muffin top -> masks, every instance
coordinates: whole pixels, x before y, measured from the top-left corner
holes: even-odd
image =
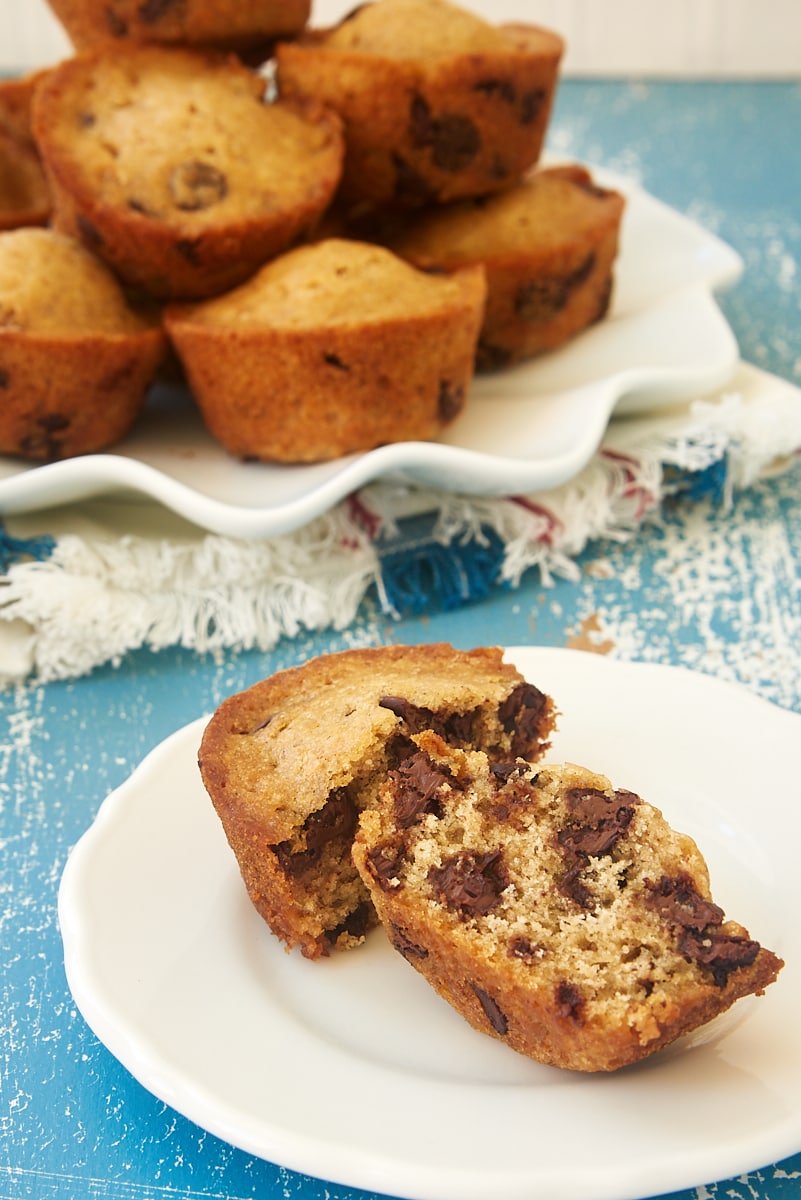
[[[409,265],[384,248],[361,242],[332,238],[294,249],[270,262],[244,284],[230,292],[184,310],[194,323],[256,328],[298,329],[343,327],[406,318],[422,318],[465,300],[465,273],[458,275],[428,274]],[[483,274],[478,267],[478,276],[470,285],[470,295],[483,291]]]
[[[4,331],[26,332],[38,335],[117,334],[137,334],[151,327],[149,322],[131,309],[120,285],[112,273],[89,252],[72,239],[53,230],[42,228],[22,228],[0,234],[0,337]]]
[[[460,54],[497,52],[508,53],[511,48],[509,39],[502,29],[494,26],[474,14],[443,0],[383,0],[363,5],[330,32],[326,39],[326,45],[335,50],[396,58],[440,58]]]
[[[339,174],[342,153],[340,119],[313,104],[287,101],[265,102],[265,79],[228,55],[153,46],[128,46],[111,54],[95,51],[78,55],[54,68],[37,91],[34,102],[34,130],[48,169],[71,193],[95,204],[163,222],[191,237],[207,228],[280,212],[307,201]]]

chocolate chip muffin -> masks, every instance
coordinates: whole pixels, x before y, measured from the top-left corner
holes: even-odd
[[[556,717],[552,700],[528,682],[491,647],[461,652],[446,644],[361,649],[322,656],[279,673],[226,700],[213,715],[203,735],[199,753],[200,773],[240,867],[251,901],[279,938],[311,959],[358,944],[375,918],[369,895],[351,860],[351,846],[359,811],[372,804],[387,771],[408,755],[413,733],[429,727],[454,746],[480,746],[492,758],[504,759],[519,753],[534,759],[544,752]]]
[[[32,225],[45,225],[49,219],[51,210],[50,193],[39,154],[32,136],[30,114],[33,91],[42,74],[36,71],[24,76],[0,80],[0,229],[10,229]]]
[[[63,25],[74,46],[80,50],[111,42],[118,45],[132,41],[233,50],[251,60],[264,59],[276,38],[294,36],[303,30],[310,16],[311,0],[49,0],[50,6]]]
[[[0,123],[0,230],[47,224],[51,210],[50,192],[39,157],[34,147],[18,138]]]
[[[478,369],[502,367],[556,349],[605,316],[609,306],[625,201],[620,192],[595,185],[590,172],[578,164],[534,171],[524,181],[499,194],[474,201],[466,200],[418,215],[386,243],[398,254],[423,268],[449,270],[482,263],[486,270],[488,294],[478,351]]]
[[[610,1071],[644,1058],[720,1014],[741,997],[764,991],[784,964],[723,913],[711,898],[706,864],[693,840],[672,830],[659,811],[631,792],[614,788],[607,778],[575,765],[532,765],[519,759],[491,762],[484,753],[449,747],[437,734],[427,731],[413,737],[414,751],[390,771],[376,802],[361,814],[353,849],[354,860],[392,944],[471,1025],[540,1062],[579,1071]]]
[[[153,46],[124,45],[113,51],[87,51],[54,67],[34,92],[33,129],[51,183],[57,228],[82,240],[128,284],[158,299],[207,297],[234,286],[306,233],[326,208],[339,181],[343,150],[340,119],[313,102],[265,102],[265,80],[232,56]]]
[[[163,317],[208,430],[233,456],[285,462],[319,462],[393,442],[432,439],[460,413],[469,389],[485,296],[484,269],[475,266],[449,275],[423,273],[381,247],[346,240],[328,239],[292,250],[269,263],[238,289],[204,303],[167,306]]]
[[[338,111],[346,124],[346,155],[341,197],[352,204],[416,206],[498,191],[520,178],[538,159],[549,118],[564,43],[554,33],[529,25],[495,26],[445,0],[378,0],[360,6],[334,28],[308,30],[294,42],[277,45],[276,76],[280,92],[315,96]]]
[[[141,411],[147,389],[166,352],[166,339],[157,318],[148,318],[133,309],[112,273],[75,241],[52,230],[28,228],[0,233],[0,453],[45,461],[92,452],[116,442],[128,432]]]

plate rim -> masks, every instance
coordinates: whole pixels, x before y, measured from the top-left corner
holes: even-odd
[[[650,194],[638,183],[603,167],[590,167],[597,181],[625,192],[630,206],[635,202],[664,222],[666,231],[679,229],[697,239],[709,251],[705,272],[688,285],[708,307],[709,319],[717,324],[721,348],[714,370],[693,370],[682,377],[666,367],[643,380],[617,371],[613,393],[599,398],[592,437],[579,456],[517,460],[453,446],[444,441],[392,443],[361,454],[349,455],[323,465],[322,479],[272,504],[266,499],[252,507],[199,490],[179,475],[126,450],[126,441],[99,453],[43,464],[28,463],[0,456],[0,514],[22,514],[114,492],[129,492],[157,502],[209,532],[232,536],[268,537],[291,532],[344,499],[348,493],[385,476],[398,473],[414,482],[429,482],[435,469],[442,472],[444,490],[469,490],[486,495],[526,494],[559,485],[575,475],[588,461],[600,441],[614,408],[631,415],[631,396],[646,383],[657,385],[660,403],[675,404],[724,386],[736,368],[738,356],[736,338],[714,298],[717,291],[731,286],[741,277],[745,262],[734,248],[687,216]],[[637,313],[649,313],[676,291],[675,287],[649,302]],[[226,469],[232,465],[220,446],[210,447]]]
[[[81,931],[73,905],[82,858],[101,845],[105,826],[113,825],[118,809],[124,809],[143,774],[197,736],[208,717],[207,713],[175,731],[151,750],[118,788],[111,792],[101,806],[96,817],[69,855],[59,889],[58,907],[68,982],[77,1006],[102,1043],[143,1086],[194,1123],[243,1150],[295,1170],[350,1187],[365,1188],[419,1200],[479,1200],[489,1181],[485,1171],[477,1184],[474,1169],[468,1178],[455,1167],[426,1173],[407,1163],[399,1178],[399,1163],[376,1159],[364,1151],[355,1170],[339,1147],[328,1146],[320,1156],[320,1139],[303,1135],[290,1140],[272,1130],[272,1142],[250,1130],[243,1138],[229,1120],[203,1120],[203,1090],[194,1082],[174,1084],[156,1054],[157,1068],[137,1051],[119,1053],[131,1035],[127,1018],[109,1038],[108,1023],[115,1020],[92,993],[93,982],[82,974],[79,961],[86,930]],[[717,697],[729,696],[735,704],[743,704],[773,720],[797,726],[801,715],[777,706],[744,686],[679,666],[613,659],[572,648],[507,646],[507,658],[525,662],[533,655],[556,663],[581,660],[590,672],[611,669],[623,676],[683,679],[687,686],[691,680]],[[670,1179],[660,1179],[658,1191],[679,1190],[758,1168],[797,1152],[801,1146],[801,1114],[797,1114],[753,1139],[753,1145],[742,1145],[721,1171],[720,1152],[709,1148],[676,1166]],[[539,1183],[554,1200],[629,1200],[650,1193],[635,1163],[614,1177],[599,1179],[597,1168],[571,1166],[570,1180],[508,1172],[497,1179],[496,1195],[513,1200],[524,1200]]]

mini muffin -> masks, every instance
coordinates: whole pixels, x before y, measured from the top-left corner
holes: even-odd
[[[8,229],[22,226],[47,224],[51,211],[50,193],[39,154],[32,137],[30,115],[33,91],[42,74],[37,72],[25,76],[0,80],[0,229]]]
[[[230,289],[306,233],[327,206],[340,178],[343,147],[339,118],[312,102],[265,102],[265,80],[232,56],[152,46],[124,45],[112,52],[86,52],[56,66],[35,90],[32,125],[51,183],[57,228],[79,238],[113,268],[124,282],[156,298],[201,298]]]
[[[378,0],[361,6],[334,28],[308,31],[293,43],[278,44],[276,76],[280,93],[314,95],[340,112],[346,127],[346,155],[341,197],[353,204],[412,206],[495,192],[510,185],[538,160],[549,118],[563,44],[557,35],[536,27],[520,25],[494,26],[444,0]]]
[[[413,733],[432,727],[450,744],[480,746],[493,758],[525,753],[532,760],[545,751],[556,717],[551,699],[521,676],[496,647],[461,651],[441,642],[427,645],[366,648],[320,656],[276,674],[225,700],[209,720],[198,752],[201,777],[223,827],[254,906],[287,948],[297,947],[311,959],[360,944],[376,916],[350,856],[359,811],[373,802],[388,770],[408,754]]]
[[[113,274],[77,242],[49,229],[17,229],[0,235],[0,453],[36,460],[54,460],[99,450],[125,437],[139,414],[148,388],[166,351],[166,340],[160,325],[133,310]]]
[[[249,281],[224,296],[196,304],[167,306],[164,320],[208,429],[233,456],[289,462],[320,461],[394,442],[433,438],[460,413],[473,377],[473,364],[485,297],[484,268],[472,267],[448,275],[423,273],[381,247],[349,240],[327,239],[295,249],[267,264]]]
[[[26,226],[47,224],[51,211],[50,192],[40,159],[34,147],[17,137],[0,123],[0,231]]]
[[[310,14],[312,0],[143,0],[49,0],[50,6],[63,25],[74,46],[79,50],[110,42],[119,44],[128,41],[147,42],[232,50],[252,59],[265,58],[276,37],[293,37],[304,29]]]
[[[738,998],[765,991],[784,964],[712,901],[706,864],[694,840],[673,830],[660,811],[631,792],[613,787],[607,778],[575,765],[532,765],[521,760],[491,763],[485,754],[451,748],[430,730],[414,737],[415,751],[390,772],[376,803],[362,813],[352,855],[392,944],[474,1028],[541,1062],[577,1071],[610,1071],[645,1058],[728,1009]]]
[[[423,268],[450,270],[480,263],[486,268],[488,297],[478,350],[478,368],[501,367],[557,348],[607,314],[613,287],[613,272],[625,202],[621,193],[596,186],[587,170],[577,165],[532,172],[523,182],[497,195],[477,201],[464,201],[421,214],[387,242],[396,253]]]

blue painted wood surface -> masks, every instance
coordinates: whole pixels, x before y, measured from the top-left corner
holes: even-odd
[[[140,759],[169,733],[215,706],[229,693],[316,652],[388,641],[449,640],[462,647],[488,643],[563,645],[583,640],[616,656],[684,665],[741,682],[767,698],[801,713],[801,474],[798,468],[740,494],[729,513],[706,503],[679,502],[661,524],[622,544],[592,546],[582,557],[582,577],[544,589],[533,572],[516,590],[496,589],[478,604],[390,621],[368,602],[350,629],[286,642],[269,654],[245,653],[212,660],[178,650],[134,654],[117,669],[103,668],[87,679],[0,693],[0,953],[3,971],[0,1026],[0,1200],[91,1197],[95,1200],[163,1200],[167,1197],[279,1200],[354,1200],[367,1194],[297,1175],[233,1149],[178,1116],[139,1086],[92,1035],[75,1009],[64,975],[55,904],[60,874],[70,848],[87,828],[107,793],[125,780]],[[619,170],[733,244],[746,260],[744,280],[721,300],[746,359],[801,385],[801,85],[789,83],[568,82],[561,85],[550,141],[556,151]],[[801,1197],[801,1154],[738,1179],[712,1182],[681,1194],[681,1200],[785,1200]]]

